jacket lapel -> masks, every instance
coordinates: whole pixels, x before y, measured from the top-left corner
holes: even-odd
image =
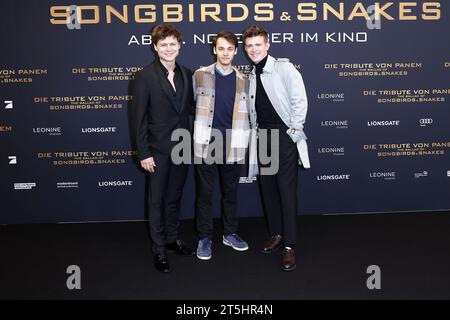
[[[160,81],[159,82],[162,88],[162,89],[171,105],[176,112],[179,112],[176,106],[176,98],[173,94],[173,88],[170,87],[171,85],[166,77],[165,78],[164,72],[161,68],[157,62],[158,73]]]
[[[192,89],[188,87],[189,83],[188,79],[187,74],[183,67],[180,66],[179,68],[181,71],[181,73],[183,81],[183,94],[181,102],[180,110],[179,112],[181,113],[187,103],[186,98],[187,100],[188,94],[188,90]]]

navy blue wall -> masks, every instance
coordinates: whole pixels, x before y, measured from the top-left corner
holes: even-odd
[[[449,35],[450,25],[448,1],[437,1],[439,8],[424,0],[407,6],[396,0],[384,11],[395,20],[381,16],[379,28],[369,28],[363,14],[373,1],[327,1],[334,9],[344,6],[344,20],[331,16],[323,18],[323,1],[308,1],[316,6],[317,19],[304,20],[312,14],[298,13],[300,1],[164,1],[165,4],[179,4],[183,9],[182,21],[172,23],[183,32],[184,42],[178,61],[194,70],[213,62],[210,46],[197,40],[204,35],[227,29],[239,34],[249,24],[261,24],[273,34],[270,52],[274,57],[289,57],[302,73],[308,94],[309,108],[306,126],[312,169],[300,172],[299,214],[315,214],[450,209],[450,46]],[[35,223],[46,222],[144,219],[145,180],[134,159],[128,124],[129,84],[134,72],[153,61],[153,56],[147,36],[151,27],[164,21],[164,9],[174,10],[159,1],[127,1],[128,19],[126,24],[113,15],[111,23],[107,23],[106,9],[109,4],[122,13],[123,1],[28,1],[22,0],[1,4],[0,139],[1,200],[0,223]],[[69,29],[67,24],[52,24],[65,18],[54,17],[70,5],[98,6],[98,23],[80,25],[80,29]],[[257,183],[240,184],[239,211],[240,216],[262,216]],[[182,218],[192,218],[195,194],[192,167],[183,198]],[[135,9],[138,4],[154,5],[155,10],[143,8],[141,12],[156,12],[155,22],[136,23]],[[208,17],[202,22],[201,5],[215,3],[220,8],[219,23]],[[235,62],[245,71],[249,63],[240,47]],[[83,7],[83,20],[95,20],[93,7]],[[230,11],[231,16],[227,18],[227,4],[242,4]],[[194,3],[193,22],[189,21],[189,3]],[[248,8],[248,17],[243,21],[229,21],[239,19]],[[219,213],[218,196],[216,196],[215,215]],[[100,133],[88,128],[103,128]],[[272,21],[254,21],[265,17]],[[173,14],[165,18],[180,17]],[[58,101],[57,97],[71,101]],[[79,164],[80,160],[91,164]]]

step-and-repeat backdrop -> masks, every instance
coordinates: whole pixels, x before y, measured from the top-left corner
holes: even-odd
[[[359,1],[345,0],[209,1],[151,0],[147,1],[53,0],[1,2],[0,131],[1,208],[0,223],[22,223],[145,219],[145,176],[138,168],[129,130],[130,84],[136,72],[153,60],[149,31],[157,24],[164,22],[173,24],[183,32],[183,47],[178,61],[194,70],[213,62],[210,44],[213,35],[222,30],[231,30],[239,36],[247,25],[256,24],[266,27],[270,33],[270,53],[275,57],[288,57],[303,75],[309,100],[309,108],[306,126],[312,169],[299,172],[299,214],[368,213],[450,209],[450,6],[448,1]],[[262,216],[257,182],[242,178],[239,188],[239,215],[244,216]],[[182,201],[182,218],[194,217],[195,190],[192,166]],[[241,45],[234,63],[244,72],[249,72],[249,63]],[[215,197],[214,215],[219,215],[219,189]]]

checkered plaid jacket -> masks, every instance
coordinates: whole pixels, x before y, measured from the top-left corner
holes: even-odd
[[[215,64],[199,69],[193,75],[194,96],[196,101],[196,108],[194,126],[194,152],[195,156],[205,159],[208,155],[208,151],[212,132],[212,126],[214,114],[215,90]],[[231,147],[227,157],[227,162],[239,162],[245,160],[245,156],[248,145],[250,130],[248,94],[248,80],[236,69],[234,68],[236,76],[236,93],[233,107],[232,126],[230,137],[232,141],[227,141]],[[223,136],[224,143],[227,138]]]

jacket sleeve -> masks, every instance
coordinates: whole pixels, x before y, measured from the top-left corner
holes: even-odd
[[[292,63],[286,63],[285,69],[287,71],[283,73],[284,81],[286,85],[286,89],[288,93],[291,106],[291,129],[288,133],[295,143],[303,139],[307,139],[303,131],[304,124],[306,120],[307,110],[308,105],[306,92],[303,80],[301,75]]]
[[[132,83],[131,88],[133,98],[132,102],[131,113],[130,111],[131,119],[132,131],[134,135],[138,151],[139,159],[142,160],[146,159],[152,156],[152,155],[148,133],[148,105],[150,97],[150,92],[145,78],[141,73],[137,73],[135,78]]]

